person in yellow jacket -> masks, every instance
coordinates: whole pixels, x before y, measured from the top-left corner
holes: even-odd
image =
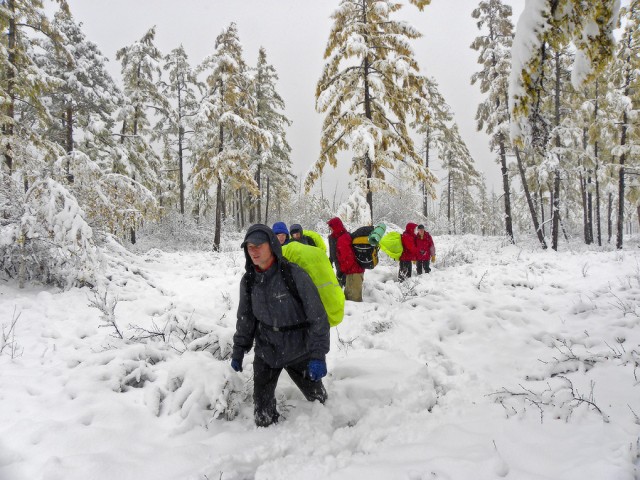
[[[340,286],[330,262],[326,254],[319,248],[310,246],[299,242],[289,242],[282,246],[282,254],[289,261],[298,265],[304,269],[308,274],[317,288],[321,299],[327,313],[329,323],[331,327],[338,325],[343,320],[345,299],[344,292]]]

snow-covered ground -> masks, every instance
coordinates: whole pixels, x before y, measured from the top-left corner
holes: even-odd
[[[330,396],[325,406],[306,402],[285,373],[276,391],[284,421],[264,430],[253,426],[251,395],[252,354],[245,358],[245,372],[236,375],[228,364],[243,258],[240,250],[221,253],[151,251],[109,265],[109,286],[94,293],[87,288],[65,291],[33,286],[20,290],[14,283],[0,282],[0,318],[6,338],[0,356],[0,480],[336,479],[478,480],[502,478],[524,480],[631,480],[640,478],[640,251],[632,244],[620,252],[577,246],[559,253],[505,245],[500,238],[435,237],[439,256],[431,274],[400,284],[396,282],[397,266],[387,259],[365,275],[364,304],[347,302],[344,322],[333,330],[325,384]],[[125,338],[120,340],[109,322],[109,304],[116,306],[111,317]]]

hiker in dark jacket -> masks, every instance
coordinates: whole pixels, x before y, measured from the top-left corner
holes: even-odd
[[[345,287],[345,299],[353,301],[362,302],[362,288],[364,273],[364,269],[357,261],[355,253],[353,249],[351,236],[344,226],[340,218],[334,217],[327,222],[331,230],[331,235],[336,241],[336,255],[340,270],[346,276]]]
[[[405,231],[402,233],[401,238],[403,250],[399,263],[399,271],[398,278],[401,282],[410,277],[412,273],[412,262],[417,260],[418,253],[416,243],[416,237],[415,230],[417,226],[416,224],[411,222],[406,225]]]
[[[434,242],[430,233],[426,231],[423,224],[417,226],[416,242],[417,256],[416,262],[417,274],[420,275],[424,272],[429,273],[431,272],[430,261],[435,261],[435,247]]]
[[[300,389],[307,400],[324,402],[328,396],[321,380],[327,373],[325,357],[329,350],[329,321],[316,287],[307,273],[297,265],[286,261],[283,257],[280,243],[271,229],[265,225],[257,224],[249,227],[242,245],[246,258],[245,271],[240,284],[240,293],[236,329],[233,339],[232,368],[241,372],[243,358],[256,342],[253,366],[254,390],[254,418],[257,426],[268,426],[278,421],[279,415],[276,408],[275,389],[280,374],[284,368],[293,381]]]
[[[312,246],[316,246],[314,241],[309,235],[304,235],[302,226],[299,224],[291,224],[289,228],[290,235],[292,241],[297,241],[306,245]]]

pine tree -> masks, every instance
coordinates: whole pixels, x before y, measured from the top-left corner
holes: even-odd
[[[196,73],[189,64],[187,55],[182,45],[168,53],[164,60],[164,70],[168,72],[168,79],[166,83],[162,83],[162,95],[171,102],[166,111],[163,111],[157,126],[157,131],[162,139],[167,170],[172,171],[178,169],[178,192],[180,213],[184,215],[185,207],[185,193],[184,164],[187,152],[191,150],[190,142],[188,136],[194,132],[189,126],[199,107],[198,94],[202,92],[203,86],[198,80]]]
[[[251,221],[262,222],[262,198],[267,193],[263,191],[263,178],[269,178],[270,188],[276,198],[287,198],[289,194],[295,187],[292,172],[292,163],[290,157],[291,149],[286,139],[286,129],[292,122],[284,115],[285,103],[276,90],[276,84],[278,76],[274,67],[268,63],[265,48],[259,48],[258,61],[254,72],[252,86],[256,102],[256,116],[258,126],[268,132],[273,140],[271,149],[263,150],[259,144],[255,154],[255,159],[252,166],[255,172],[255,180],[259,192],[256,198],[255,207],[252,211]]]
[[[447,186],[443,197],[447,202],[447,219],[449,223],[450,233],[456,233],[456,219],[463,225],[465,203],[469,201],[472,196],[471,189],[480,185],[481,176],[474,166],[474,162],[468,149],[459,132],[457,124],[453,123],[445,133],[441,155],[443,167],[447,172]]]
[[[549,45],[567,45],[572,42],[577,50],[571,81],[576,88],[587,80],[594,78],[602,71],[613,54],[615,42],[613,36],[619,2],[615,0],[598,0],[587,2],[580,0],[548,0],[543,2],[526,2],[524,16],[530,20],[518,28],[514,41],[514,50],[520,54],[514,57],[510,82],[510,95],[513,117],[512,136],[518,139],[528,134],[529,129],[528,120],[535,116],[536,103],[544,80],[543,70],[550,59],[548,52]]]
[[[142,184],[161,199],[166,188],[162,177],[162,163],[158,155],[151,146],[151,142],[155,135],[155,131],[151,125],[149,110],[165,112],[169,109],[168,102],[159,89],[159,81],[161,74],[160,63],[163,55],[154,44],[155,34],[154,26],[138,41],[129,46],[122,48],[116,52],[116,59],[120,61],[123,84],[124,101],[118,119],[122,125],[120,133],[120,152],[115,158],[110,171],[127,176]],[[135,244],[135,228],[131,228],[131,242]]]
[[[49,122],[51,115],[43,95],[55,81],[39,68],[35,60],[37,48],[41,48],[46,37],[55,44],[57,48],[62,50],[61,37],[51,25],[44,12],[42,0],[0,0],[0,27],[5,34],[0,41],[0,126],[1,132],[0,153],[4,158],[3,167],[10,175],[18,170],[22,170],[23,183],[27,188],[29,179],[37,176],[42,170],[42,165],[27,165],[33,161],[38,161],[40,155],[34,154],[34,148],[50,157],[56,156],[59,151],[53,143],[47,141],[37,134]],[[63,10],[69,11],[65,0],[57,0]],[[36,32],[45,36],[34,36]],[[19,116],[21,121],[17,122]]]
[[[392,20],[391,15],[403,6],[391,0],[342,0],[339,7],[332,15],[334,22],[325,51],[326,64],[316,89],[316,109],[325,115],[321,137],[321,154],[305,181],[307,191],[319,179],[327,163],[336,167],[338,152],[349,149],[354,152],[350,172],[366,194],[373,221],[373,191],[392,188],[386,181],[384,172],[402,163],[411,169],[414,181],[436,182],[434,176],[425,168],[407,128],[411,117],[421,121],[426,119],[428,106],[422,95],[427,89],[426,78],[420,75],[409,41],[420,37],[420,33],[406,23]],[[429,2],[418,2],[422,7]]]
[[[61,52],[51,41],[46,45],[45,56],[42,57],[42,68],[52,77],[60,80],[51,93],[51,109],[54,120],[50,125],[47,134],[53,140],[63,146],[67,153],[75,150],[78,136],[82,138],[82,149],[87,153],[99,157],[98,151],[102,150],[105,144],[111,143],[110,134],[114,124],[112,115],[121,99],[121,94],[106,68],[107,59],[101,53],[96,45],[88,40],[69,12],[61,10],[54,15],[53,27],[59,32],[63,39],[66,49]],[[98,144],[95,137],[99,137]]]
[[[449,126],[452,120],[452,114],[449,106],[440,92],[437,83],[434,79],[428,78],[425,83],[426,90],[423,93],[423,98],[426,102],[426,117],[423,121],[413,123],[412,127],[416,128],[416,132],[421,135],[423,139],[423,146],[420,153],[424,160],[424,168],[430,171],[431,150],[440,151],[444,151],[444,143]],[[422,213],[425,219],[428,217],[428,200],[436,197],[434,182],[427,178],[422,181],[421,187],[422,193]]]
[[[616,248],[621,249],[623,245],[625,199],[627,194],[626,183],[626,170],[630,167],[636,166],[640,163],[637,159],[640,148],[640,129],[637,124],[637,119],[640,113],[640,0],[632,0],[629,6],[622,9],[621,16],[625,21],[622,34],[612,67],[612,76],[611,81],[614,87],[611,93],[611,98],[619,114],[616,127],[618,134],[618,144],[612,152],[618,159],[618,208],[616,234]]]
[[[239,40],[236,25],[233,23],[216,38],[214,53],[204,60],[200,69],[209,72],[206,79],[207,89],[199,114],[195,118],[198,135],[196,148],[194,152],[195,160],[193,174],[194,187],[196,191],[207,192],[212,186],[216,186],[216,215],[213,248],[219,251],[221,234],[223,209],[223,189],[227,186],[233,191],[240,189],[248,189],[250,194],[258,195],[257,187],[249,166],[251,152],[261,148],[265,150],[271,148],[272,142],[271,135],[257,124],[255,99],[251,94],[251,82],[246,64],[242,56],[242,46]]]
[[[470,48],[480,52],[478,62],[484,68],[472,76],[471,83],[479,82],[481,92],[487,94],[486,98],[479,106],[476,114],[477,128],[480,132],[484,128],[490,136],[490,149],[498,153],[498,161],[501,166],[504,206],[504,216],[506,233],[511,242],[515,243],[513,232],[510,191],[507,163],[507,155],[511,149],[508,128],[510,121],[508,107],[508,80],[511,68],[511,51],[513,35],[512,8],[500,0],[481,1],[478,7],[473,11],[472,16],[477,19],[477,28],[486,30],[485,34],[476,38]]]

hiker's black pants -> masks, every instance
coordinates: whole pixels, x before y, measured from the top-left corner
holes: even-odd
[[[399,263],[399,272],[398,277],[399,281],[403,282],[406,278],[410,278],[412,273],[412,262],[410,261],[402,261],[402,259]]]
[[[424,272],[426,273],[430,273],[431,269],[430,268],[430,260],[417,260],[416,263],[417,270],[417,274],[420,275]]]
[[[254,418],[257,426],[265,427],[277,422],[279,417],[276,407],[275,391],[278,379],[283,368],[272,368],[256,355],[253,362],[254,374]],[[328,396],[321,380],[313,383],[308,377],[307,370],[308,360],[283,367],[308,401],[318,400],[323,404]]]

